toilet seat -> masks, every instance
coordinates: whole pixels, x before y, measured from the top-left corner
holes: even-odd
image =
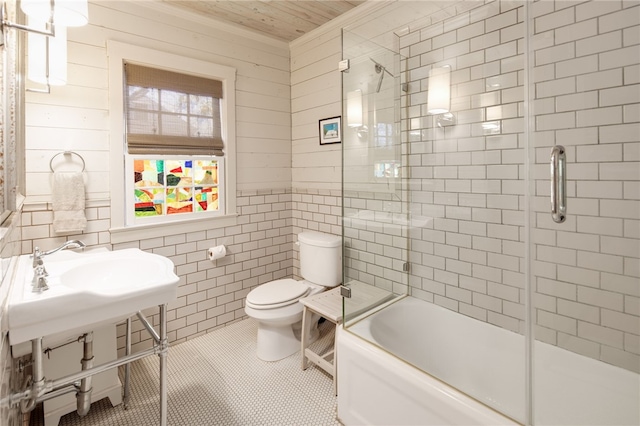
[[[250,292],[247,296],[246,301],[246,305],[254,309],[258,310],[275,309],[297,303],[299,299],[305,297],[311,292],[311,288],[303,282],[292,279],[280,279],[262,284]]]

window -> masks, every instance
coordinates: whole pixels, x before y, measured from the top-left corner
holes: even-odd
[[[200,77],[124,62],[125,90],[126,142],[128,155],[126,160],[127,178],[134,180],[131,192],[132,199],[125,203],[127,211],[127,224],[165,222],[174,217],[180,219],[191,216],[224,214],[224,186],[219,185],[223,171],[224,141],[222,137],[221,104],[224,98],[222,81]]]
[[[129,206],[129,216],[138,219],[162,218],[173,215],[196,214],[215,214],[224,212],[224,187],[221,183],[224,174],[223,159],[212,157],[160,157],[150,158],[146,156],[130,156],[127,175],[134,181],[133,192],[133,206]]]
[[[110,87],[121,87],[120,93],[110,92],[111,117],[112,163],[111,172],[112,242],[130,241],[141,236],[168,235],[235,224],[235,70],[207,62],[109,41],[109,69]],[[168,223],[180,225],[167,228]],[[120,124],[116,121],[119,112]]]

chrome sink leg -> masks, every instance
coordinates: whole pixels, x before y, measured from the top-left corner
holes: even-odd
[[[91,405],[92,383],[92,376],[88,376],[88,377],[81,379],[80,387],[77,393],[77,412],[80,417],[84,416],[88,414]],[[81,361],[82,369],[84,371],[92,368],[94,359],[93,352],[93,332],[90,332],[83,335],[83,357]]]
[[[168,345],[166,324],[167,320],[167,305],[165,304],[159,306],[160,310],[160,344],[159,361],[160,369],[159,373],[160,377],[160,426],[167,426],[167,382],[166,378],[167,368],[166,362],[167,362]]]
[[[130,397],[130,386],[131,364],[129,363],[125,364],[124,385],[123,405],[125,410],[128,409]],[[125,346],[125,355],[128,356],[131,354],[131,317],[128,317],[126,321]]]

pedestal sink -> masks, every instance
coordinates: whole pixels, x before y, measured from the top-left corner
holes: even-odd
[[[77,397],[78,414],[82,416],[88,412],[91,402],[91,376],[122,365],[125,365],[125,401],[128,401],[129,363],[152,354],[159,355],[159,391],[160,407],[159,426],[167,426],[167,402],[166,359],[168,350],[167,327],[167,304],[176,299],[179,277],[175,275],[173,263],[168,258],[134,249],[111,251],[100,249],[82,252],[59,251],[45,256],[43,260],[47,273],[47,290],[34,292],[32,286],[34,275],[34,258],[28,255],[19,256],[13,278],[13,285],[8,304],[9,341],[12,346],[31,341],[32,379],[29,386],[9,396],[13,404],[19,404],[23,412],[33,410],[38,401],[53,395],[75,392]],[[82,333],[84,352],[81,362],[83,370],[54,380],[48,380],[44,377],[42,365],[43,347],[43,337],[64,333],[77,333]],[[126,356],[97,366],[93,365],[93,330],[103,323],[126,320]],[[136,314],[153,339],[153,347],[130,354],[131,316]],[[159,331],[158,334],[140,311],[153,307],[159,307]],[[42,267],[38,267],[41,273],[37,276],[42,280]]]
[[[48,290],[38,293],[32,291],[33,268],[31,255],[24,255],[19,257],[12,291],[8,306],[9,339],[11,345],[62,332],[90,330],[97,324],[122,319],[144,309],[166,304],[176,299],[179,279],[175,274],[173,262],[165,257],[135,249],[126,249],[114,251],[100,250],[81,252],[64,251],[45,257],[44,264],[48,274]]]

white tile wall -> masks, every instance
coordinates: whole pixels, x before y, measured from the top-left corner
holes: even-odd
[[[638,260],[640,243],[636,235],[624,233],[624,217],[636,222],[640,213],[633,203],[634,185],[640,177],[639,166],[632,155],[625,157],[624,153],[633,151],[640,139],[639,115],[626,117],[623,112],[640,104],[640,93],[632,78],[624,79],[625,67],[638,65],[638,40],[632,36],[640,27],[640,6],[636,3],[596,1],[569,5],[563,10],[575,16],[576,24],[556,27],[553,47],[558,53],[551,62],[560,76],[572,76],[565,79],[566,87],[536,85],[536,97],[554,99],[555,109],[544,113],[574,114],[575,120],[567,122],[567,130],[536,134],[534,141],[538,146],[548,146],[555,143],[576,146],[567,150],[569,188],[575,188],[575,194],[569,201],[570,221],[578,226],[554,226],[556,239],[537,244],[538,259],[547,261],[549,266],[545,274],[553,277],[553,287],[575,286],[569,294],[554,294],[555,303],[538,306],[538,318],[546,318],[540,334],[544,340],[633,371],[640,371],[640,352],[636,349],[640,334],[635,326],[639,321],[635,307],[637,300],[628,300],[634,307],[630,315],[625,309],[625,300],[636,292],[628,285],[637,286],[638,276],[631,265]],[[540,180],[537,195],[543,197],[549,193],[544,184],[546,169],[535,169],[535,178]],[[547,213],[536,216],[538,227],[549,227]],[[548,10],[540,13],[536,21],[553,20],[554,12]],[[560,329],[569,320],[576,321],[577,329]],[[547,162],[544,149],[536,159],[543,166]],[[576,92],[570,96],[565,94],[574,82]],[[544,283],[539,275],[537,282],[538,291],[542,291]],[[536,62],[535,74],[542,70],[542,63]],[[542,212],[546,205],[536,203],[536,210]],[[624,346],[623,336],[633,343]],[[585,208],[592,200],[596,204]],[[548,129],[538,126],[537,131]],[[561,247],[568,249],[558,253]]]
[[[637,233],[639,177],[638,148],[640,129],[638,77],[640,8],[637,3],[594,1],[582,2],[538,2],[530,5],[534,18],[533,65],[535,130],[536,162],[534,178],[540,175],[533,201],[536,228],[533,269],[536,279],[538,338],[634,371],[640,371],[640,332],[629,324],[639,323],[637,301],[639,242]],[[422,138],[406,136],[409,143],[408,162],[411,166],[412,208],[435,217],[427,229],[411,233],[412,272],[409,281],[413,295],[515,331],[523,332],[524,308],[524,153],[523,148],[524,52],[516,47],[524,36],[522,3],[506,8],[506,3],[495,1],[455,16],[455,31],[435,18],[426,29],[415,29],[399,42],[405,55],[410,92],[406,95],[408,111],[423,111],[423,116],[412,115],[406,129],[421,131]],[[446,64],[452,67],[452,106],[458,122],[455,128],[436,129],[425,112],[428,68]],[[548,215],[548,149],[555,144],[567,145],[570,216],[564,225],[553,224]],[[486,120],[500,124],[499,134],[490,134],[479,125]],[[414,61],[415,45],[429,46],[420,50],[420,62]],[[625,220],[630,221],[624,233]]]
[[[180,280],[177,300],[168,306],[168,336],[171,343],[181,342],[200,335],[233,321],[244,317],[244,299],[250,290],[258,285],[274,279],[293,276],[292,194],[287,190],[262,191],[242,191],[238,193],[239,218],[237,226],[185,234],[181,234],[111,245],[107,233],[98,227],[80,234],[61,237],[55,235],[51,228],[51,221],[43,225],[33,225],[34,217],[50,217],[48,204],[27,206],[23,214],[22,248],[24,253],[30,252],[36,245],[44,249],[52,248],[69,238],[79,238],[90,246],[101,245],[114,249],[134,247],[166,256],[173,261]],[[132,342],[134,350],[149,347],[151,343],[149,336],[136,319],[133,326]],[[222,244],[227,247],[228,256],[215,262],[209,261],[206,256],[206,250],[210,247]],[[103,207],[87,208],[88,222],[99,221],[98,213]],[[124,348],[124,324],[119,329],[119,350]],[[156,311],[152,309],[146,313],[157,326],[159,319]],[[42,231],[32,232],[33,227]]]

